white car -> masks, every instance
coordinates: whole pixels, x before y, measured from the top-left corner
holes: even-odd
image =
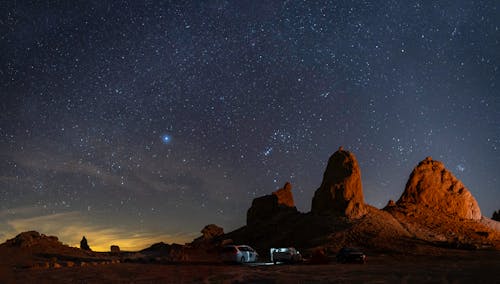
[[[251,262],[256,262],[258,258],[258,254],[254,249],[247,245],[228,245],[230,246],[225,246],[222,251],[222,257],[223,261],[232,262],[244,263]]]
[[[300,262],[302,261],[302,257],[299,251],[297,250],[293,247],[287,247],[285,248],[272,248],[270,249],[271,261],[275,264],[279,262],[293,263]]]

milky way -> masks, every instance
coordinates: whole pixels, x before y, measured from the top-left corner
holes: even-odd
[[[216,223],[228,231],[243,225],[252,198],[271,192],[290,180],[298,210],[309,211],[314,190],[319,186],[328,157],[341,145],[357,156],[361,169],[366,202],[380,208],[390,199],[399,199],[412,168],[428,155],[443,162],[473,193],[487,218],[500,207],[500,183],[498,179],[500,160],[500,7],[496,1],[313,1],[191,1],[187,3],[162,1],[40,1],[10,1],[1,5],[0,18],[0,156],[0,242],[28,228],[55,235],[74,246],[85,233],[91,247],[107,250],[112,242],[127,248],[137,248],[158,241],[189,241],[205,224]]]

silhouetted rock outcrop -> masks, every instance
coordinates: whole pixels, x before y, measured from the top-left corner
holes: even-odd
[[[147,248],[140,251],[142,253],[146,255],[150,258],[158,258],[158,260],[163,261],[171,262],[172,261],[176,262],[179,261],[187,261],[189,258],[187,250],[185,245],[175,244],[168,244],[163,242],[159,242],[154,244]]]
[[[388,203],[385,208],[388,209],[386,208],[391,208],[396,206],[396,204],[393,200],[389,200]]]
[[[154,244],[149,247],[142,250],[141,251],[141,252],[150,253],[157,253],[165,255],[168,255],[170,252],[171,245],[167,244],[163,242],[159,242]]]
[[[80,247],[82,250],[91,251],[92,251],[88,244],[87,240],[84,235],[80,243]]]
[[[322,184],[316,191],[313,198],[311,212],[314,214],[327,214],[351,218],[354,219],[361,217],[367,212],[364,202],[360,170],[355,156],[351,152],[343,150],[341,146],[329,159],[327,167],[324,173]]]
[[[417,210],[422,209],[430,209],[434,214],[443,213],[449,216],[453,216],[464,219],[481,220],[481,211],[475,199],[465,186],[455,177],[445,167],[441,162],[433,160],[431,157],[427,157],[413,170],[408,181],[404,192],[396,204],[401,207],[412,208]]]
[[[496,221],[500,221],[500,210],[496,211],[493,213],[492,219]]]
[[[214,224],[210,224],[208,225],[207,225],[201,230],[202,236],[199,237],[193,240],[194,241],[189,244],[193,247],[215,247],[220,245],[218,244],[222,241],[220,237],[224,235],[224,231],[223,228],[218,226]]]
[[[110,248],[110,252],[113,253],[120,253],[120,247],[117,245],[111,245]]]
[[[202,237],[206,240],[210,240],[220,236],[224,234],[224,232],[223,228],[218,226],[214,224],[208,224],[210,225],[206,225],[201,231],[201,232],[203,235]]]
[[[291,190],[292,188],[291,184],[287,182],[283,188],[279,189],[271,194],[256,198],[253,200],[252,205],[247,212],[247,225],[251,226],[259,223],[264,222],[274,217],[280,217],[289,214],[297,213],[298,212],[295,206]]]
[[[23,248],[30,247],[41,244],[51,246],[61,246],[62,244],[57,237],[53,236],[48,236],[39,233],[35,231],[28,231],[19,234],[15,237],[6,241],[6,244],[10,246],[14,246]]]

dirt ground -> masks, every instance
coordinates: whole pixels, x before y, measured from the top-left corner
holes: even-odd
[[[368,255],[368,262],[364,264],[344,264],[332,263],[324,265],[255,265],[189,264],[136,264],[132,263],[102,264],[94,266],[53,268],[45,269],[16,269],[0,268],[0,283],[157,283],[500,283],[500,251],[457,251],[441,256],[418,256]]]

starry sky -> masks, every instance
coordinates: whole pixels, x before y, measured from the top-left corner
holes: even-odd
[[[470,189],[487,218],[500,207],[500,4],[496,1],[158,1],[74,1],[2,1],[0,12],[0,242],[30,229],[57,236],[65,243],[76,246],[85,234],[92,248],[106,251],[112,243],[124,249],[139,249],[158,241],[183,243],[192,240],[206,224],[215,223],[229,231],[245,224],[246,212],[253,198],[272,192],[290,180],[298,210],[308,212],[314,191],[320,184],[327,159],[341,145],[356,155],[361,168],[366,203],[381,208],[391,199],[398,199],[413,168],[428,155],[442,162]]]

